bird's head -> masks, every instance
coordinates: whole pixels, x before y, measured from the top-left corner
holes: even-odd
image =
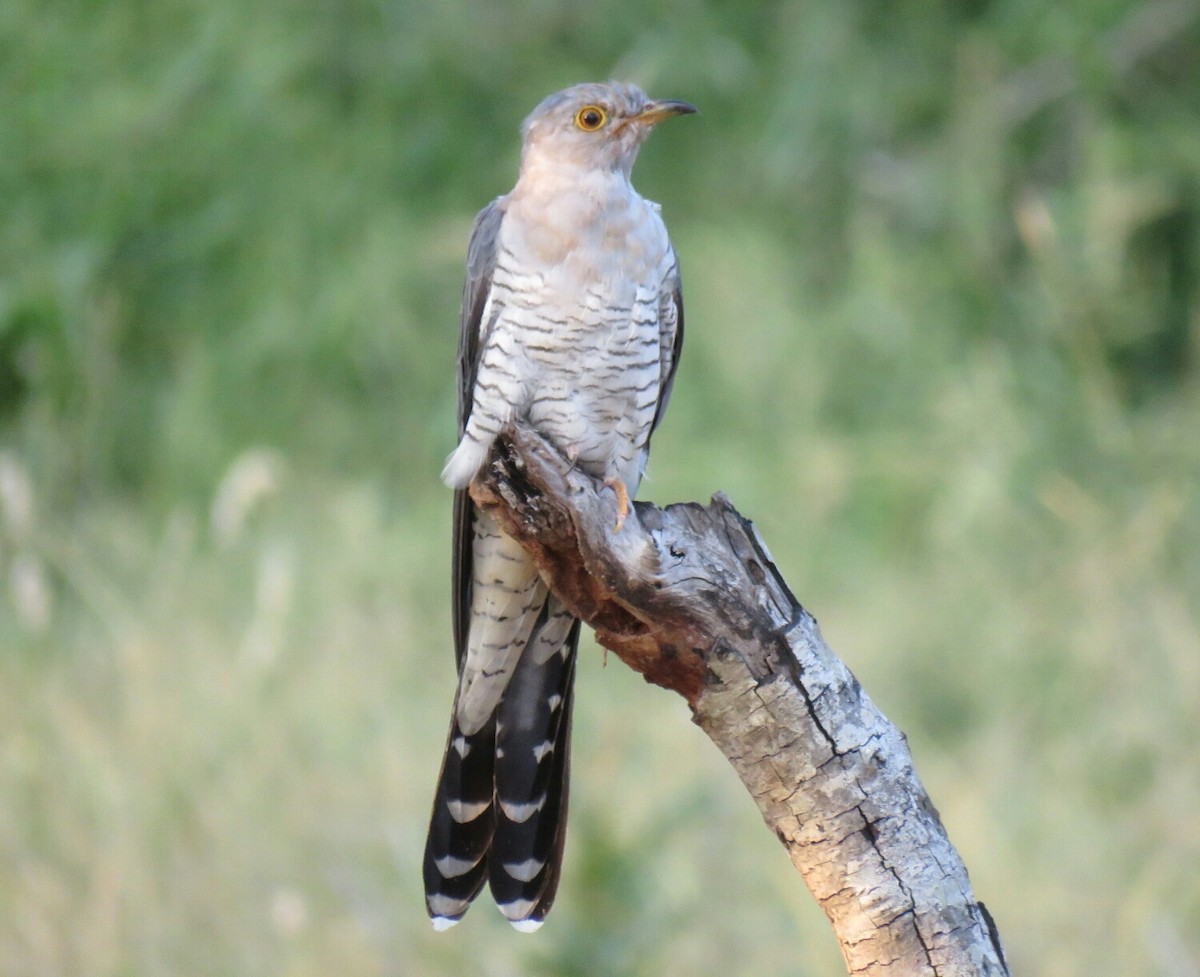
[[[610,82],[580,84],[546,97],[523,123],[522,171],[549,165],[558,168],[574,168],[620,172],[629,175],[642,142],[657,123],[673,116],[693,113],[698,110],[686,101],[652,100],[639,88],[630,84]]]

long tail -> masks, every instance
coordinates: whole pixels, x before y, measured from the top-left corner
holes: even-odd
[[[499,908],[518,930],[531,931],[540,926],[554,899],[560,877],[568,799],[570,735],[574,672],[580,624],[548,593],[498,707],[476,732],[464,736],[457,719],[457,699],[434,803],[424,861],[424,877],[427,907],[436,929],[445,929],[460,920],[487,879]]]

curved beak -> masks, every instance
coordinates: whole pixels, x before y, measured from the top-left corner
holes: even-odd
[[[687,102],[675,100],[654,100],[647,103],[644,109],[630,120],[650,125],[655,125],[665,119],[681,115],[698,113],[698,109],[693,105]]]

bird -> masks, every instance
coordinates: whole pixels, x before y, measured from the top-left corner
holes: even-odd
[[[669,401],[681,349],[684,321],[678,260],[657,205],[636,193],[630,178],[640,147],[658,122],[698,111],[687,101],[652,99],[632,83],[575,84],[544,99],[523,122],[519,176],[512,191],[491,201],[476,217],[469,242],[458,340],[458,443],[446,462],[441,479],[454,490],[452,570],[453,632],[458,682],[423,862],[427,910],[435,929],[444,930],[460,920],[487,881],[499,910],[519,932],[534,932],[545,922],[560,880],[566,824],[573,689],[580,622],[547,587],[530,557],[468,493],[505,426],[519,422],[534,428],[578,468],[610,487],[617,494],[619,532],[646,466],[651,437]]]

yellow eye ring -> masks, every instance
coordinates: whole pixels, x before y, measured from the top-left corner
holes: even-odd
[[[587,105],[580,109],[575,116],[575,123],[582,131],[593,132],[598,130],[606,124],[608,117],[604,109],[597,105]]]

